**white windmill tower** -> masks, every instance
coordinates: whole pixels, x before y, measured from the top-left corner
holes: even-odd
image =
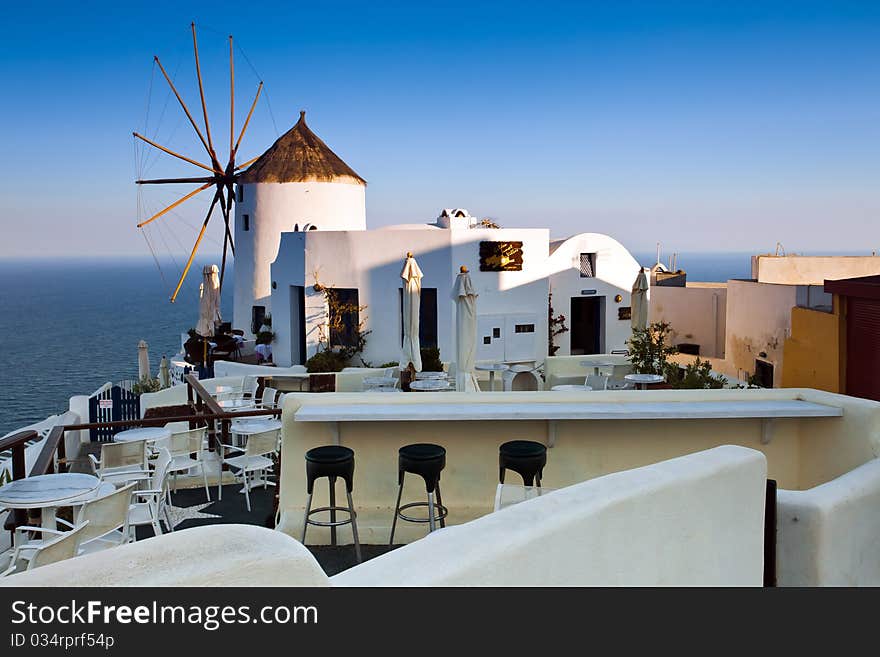
[[[348,231],[366,229],[365,190],[366,182],[309,129],[305,120],[305,112],[300,112],[300,117],[295,126],[282,136],[237,179],[235,213],[234,326],[254,332],[261,322],[262,314],[271,312],[271,283],[270,266],[277,256],[282,232],[320,230]]]

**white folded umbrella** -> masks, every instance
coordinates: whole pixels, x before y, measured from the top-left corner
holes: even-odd
[[[422,364],[420,352],[419,331],[420,298],[422,273],[412,253],[408,253],[400,276],[404,280],[403,299],[403,339],[400,369],[405,369],[411,362],[417,372],[422,370]]]

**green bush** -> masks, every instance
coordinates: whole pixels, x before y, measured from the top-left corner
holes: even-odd
[[[388,362],[380,365],[377,367],[382,368],[392,368],[397,367],[399,366],[399,362],[395,361],[391,361],[393,362]]]
[[[710,360],[701,360],[698,356],[694,362],[682,368],[673,363],[668,364],[666,372],[666,380],[676,389],[721,389],[728,381],[724,376],[712,374]]]
[[[338,372],[348,365],[348,360],[343,354],[333,351],[322,351],[317,353],[307,360],[305,364],[308,373]]]
[[[161,385],[159,379],[146,376],[132,385],[132,393],[139,395],[145,393],[157,392],[161,389]]]
[[[443,369],[442,361],[440,359],[440,355],[439,348],[435,347],[427,347],[419,349],[422,361],[422,371],[442,371]]]
[[[260,331],[257,335],[255,340],[256,344],[271,344],[274,340],[274,333],[271,331]]]

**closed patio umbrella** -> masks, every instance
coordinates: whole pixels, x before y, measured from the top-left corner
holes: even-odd
[[[640,268],[639,273],[633,285],[631,292],[631,328],[634,330],[643,330],[647,327],[648,317],[648,300],[647,296],[649,287],[644,268]]]
[[[162,388],[166,388],[170,387],[170,375],[168,362],[167,358],[164,354],[161,360],[159,368],[158,377]]]
[[[149,362],[148,345],[144,340],[140,340],[138,344],[138,379],[150,378],[151,374]]]
[[[403,334],[402,355],[400,363],[400,370],[406,369],[410,362],[418,373],[422,369],[422,362],[420,353],[419,332],[421,281],[423,275],[411,252],[407,256],[400,276],[404,280],[403,297]]]
[[[466,267],[462,266],[453,287],[452,296],[456,306],[456,389],[460,391],[473,391],[478,390],[473,374],[475,360],[476,342],[476,293]]]
[[[203,270],[203,281],[200,287],[199,319],[195,329],[198,334],[204,337],[210,337],[214,335],[215,329],[215,324],[220,322],[220,311],[219,268],[215,265],[206,265]]]

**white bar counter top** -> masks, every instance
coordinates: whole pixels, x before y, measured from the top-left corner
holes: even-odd
[[[844,411],[838,407],[799,400],[762,400],[627,402],[544,402],[522,403],[520,399],[517,403],[454,403],[431,402],[404,404],[360,403],[342,404],[304,404],[294,413],[294,420],[300,422],[453,421],[486,420],[641,420],[664,419],[731,419],[742,418],[765,419],[817,417],[841,417]]]

